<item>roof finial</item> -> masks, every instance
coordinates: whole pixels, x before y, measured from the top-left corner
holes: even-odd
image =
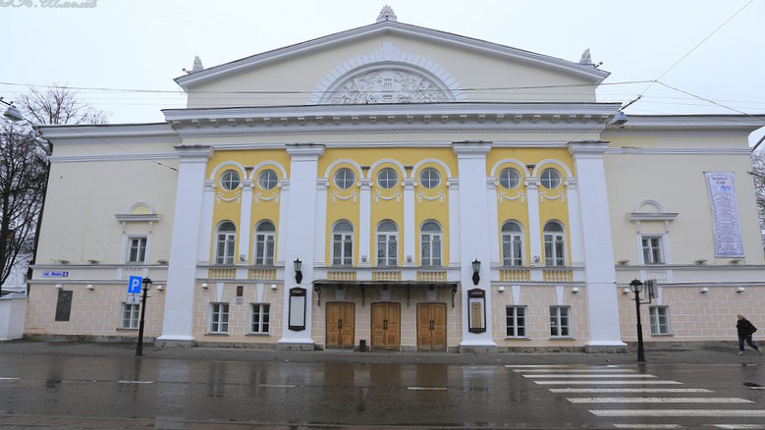
[[[379,15],[376,20],[376,22],[390,21],[397,22],[397,17],[394,12],[391,6],[385,5],[381,10]]]
[[[580,60],[579,61],[580,64],[587,65],[591,65],[593,64],[591,56],[590,50],[588,47],[583,53]]]
[[[195,56],[194,63],[193,61],[192,73],[195,72],[202,71],[204,68],[202,64],[201,60],[199,56]]]

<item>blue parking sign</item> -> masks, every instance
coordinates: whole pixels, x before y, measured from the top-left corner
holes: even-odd
[[[130,276],[129,280],[128,289],[128,294],[140,294],[141,292],[142,278],[140,277],[134,276]]]

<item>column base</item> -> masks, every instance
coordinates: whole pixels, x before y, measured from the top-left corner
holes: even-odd
[[[482,354],[497,353],[497,346],[495,342],[491,341],[464,341],[459,344],[458,351],[460,353]]]
[[[312,351],[316,349],[315,343],[310,339],[283,339],[278,341],[276,347],[276,351]]]
[[[586,344],[584,348],[586,353],[624,353],[628,352],[628,346],[626,343],[619,341],[591,341]]]
[[[161,336],[155,339],[154,344],[155,348],[159,349],[168,348],[190,348],[196,346],[196,341],[193,337],[189,336]]]

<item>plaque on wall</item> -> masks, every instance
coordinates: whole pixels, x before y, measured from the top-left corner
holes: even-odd
[[[55,317],[55,321],[69,321],[70,319],[73,291],[59,290],[58,293],[57,303]]]

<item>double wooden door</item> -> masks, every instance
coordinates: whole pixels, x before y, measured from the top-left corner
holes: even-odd
[[[417,342],[418,350],[425,351],[446,351],[446,304],[440,303],[421,303],[417,305]]]
[[[326,313],[327,317],[326,324],[326,348],[352,349],[354,345],[355,315],[355,307],[354,303],[338,302],[331,302],[326,304]]]
[[[372,349],[385,349],[400,350],[400,303],[373,303],[371,306],[372,319],[371,340],[371,345]]]

